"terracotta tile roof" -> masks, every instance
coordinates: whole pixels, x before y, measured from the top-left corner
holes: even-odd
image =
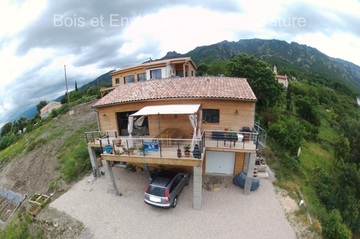
[[[289,78],[285,75],[276,75],[274,76],[278,79],[286,79]]]
[[[125,103],[146,101],[149,100],[172,99],[202,99],[206,98],[211,99],[223,99],[247,101],[257,101],[257,99],[246,79],[242,78],[226,77],[212,77],[207,76],[203,77],[182,77],[150,80],[142,82],[138,82],[121,85],[95,103],[92,107],[95,108]]]

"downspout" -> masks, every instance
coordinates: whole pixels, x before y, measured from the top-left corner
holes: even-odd
[[[161,132],[160,123],[160,113],[158,113],[158,131],[159,129],[158,134],[162,133]]]
[[[160,123],[160,113],[158,113],[158,123],[159,133],[158,134],[162,133],[161,132]],[[160,157],[162,157],[162,144],[160,143],[159,145],[161,146],[159,147],[160,149],[159,148],[160,152]],[[163,142],[161,140],[158,142]],[[161,138],[161,135],[160,136]]]
[[[95,108],[94,110],[96,113],[96,117],[97,123],[98,131],[101,131],[100,128],[99,115],[97,110]]]

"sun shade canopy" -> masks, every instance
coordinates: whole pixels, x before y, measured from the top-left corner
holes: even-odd
[[[132,116],[155,115],[160,114],[194,114],[199,110],[200,104],[170,104],[168,105],[163,105],[147,106],[141,109],[137,112],[136,113],[129,115]]]

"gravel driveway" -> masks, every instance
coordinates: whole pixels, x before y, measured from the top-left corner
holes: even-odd
[[[143,200],[144,192],[148,182],[148,174],[144,172],[129,172],[119,167],[113,167],[114,175],[119,190],[122,196],[115,196],[109,192],[108,183],[106,175],[93,181],[93,176],[88,176],[81,180],[67,192],[50,204],[50,206],[69,215],[82,222],[88,230],[88,234],[82,238],[193,238],[246,238],[259,239],[264,238],[289,239],[296,238],[295,232],[287,220],[278,195],[269,179],[261,179],[261,185],[259,189],[249,195],[244,195],[242,189],[232,184],[232,178],[226,176],[216,192],[203,188],[202,197],[202,210],[193,210],[192,205],[192,180],[189,186],[185,187],[179,198],[177,207],[170,209],[157,208],[145,204]],[[204,182],[208,182],[212,178],[204,177]]]

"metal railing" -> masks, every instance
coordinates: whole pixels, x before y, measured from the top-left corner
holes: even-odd
[[[203,132],[203,137],[204,147],[220,148],[224,148],[238,150],[250,150],[257,149],[258,141],[258,134],[255,130],[249,131],[239,131],[217,130],[207,130]]]
[[[185,157],[184,152],[184,145],[197,145],[200,151],[200,154],[203,155],[205,147],[210,148],[237,150],[257,150],[260,148],[265,147],[266,141],[266,131],[259,126],[255,125],[256,130],[239,131],[219,130],[206,130],[202,132],[201,137],[194,140],[190,138],[185,139],[181,138],[158,138],[143,136],[118,136],[116,130],[107,131],[103,132],[99,131],[95,131],[85,132],[85,138],[87,143],[91,143],[97,145],[101,148],[103,153],[107,153],[117,155],[123,155],[130,156],[134,155],[138,156],[161,157]]]

